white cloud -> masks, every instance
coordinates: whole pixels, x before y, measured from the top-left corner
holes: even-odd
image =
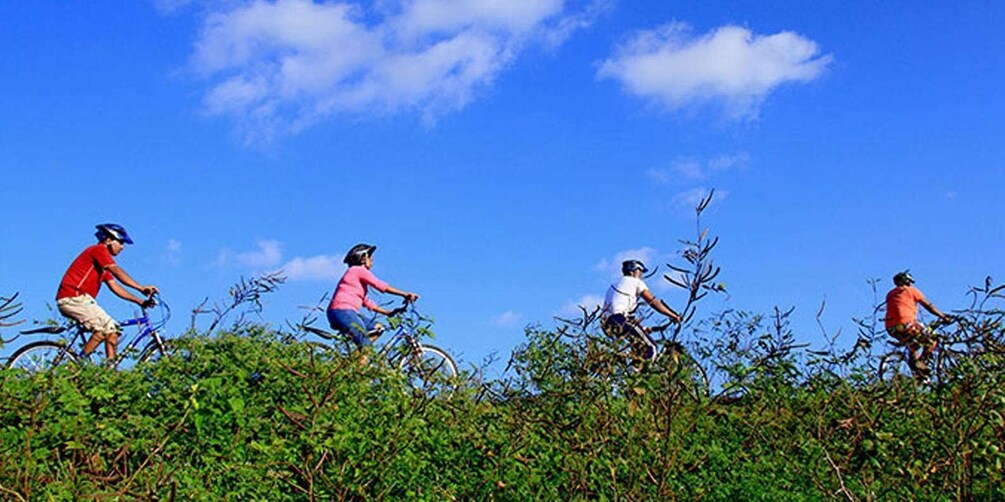
[[[294,132],[332,114],[381,114],[418,110],[427,121],[467,105],[531,43],[558,44],[574,30],[588,26],[610,0],[592,0],[586,7],[583,0],[386,0],[368,8],[355,3],[333,1],[316,3],[310,0],[255,0],[223,3],[205,21],[191,60],[195,71],[213,82],[203,101],[207,113],[235,118],[246,141],[267,140],[277,134]]]
[[[811,40],[789,31],[768,35],[758,35],[743,27],[727,25],[701,36],[693,37],[691,28],[683,23],[673,22],[652,30],[638,32],[618,50],[617,55],[602,62],[597,77],[617,79],[631,94],[660,104],[673,111],[690,105],[714,103],[723,105],[728,115],[735,119],[755,117],[762,102],[779,85],[790,82],[807,82],[818,78],[833,59],[829,54],[821,55],[818,45]]]
[[[745,169],[749,163],[749,155],[744,152],[739,153],[718,155],[705,160],[701,160],[693,158],[679,158],[670,163],[670,167],[663,169],[651,169],[645,172],[647,176],[663,184],[669,184],[679,181],[695,181],[706,180],[717,174],[728,171]]]
[[[587,312],[589,312],[603,305],[604,301],[603,297],[596,295],[588,294],[577,300],[570,300],[564,303],[558,315],[565,316],[574,316],[582,313],[581,308],[585,308]]]
[[[181,263],[182,243],[174,239],[169,239],[166,248],[165,257],[168,263],[172,265],[178,265]]]
[[[345,266],[341,263],[341,259],[337,257],[324,255],[319,255],[314,257],[304,258],[298,257],[289,261],[281,267],[283,274],[291,281],[302,281],[306,280],[327,281],[336,281],[345,270]]]
[[[274,240],[260,240],[256,242],[257,249],[233,255],[233,262],[237,265],[241,267],[253,269],[262,269],[274,267],[282,261],[281,243]]]
[[[295,257],[284,262],[283,250],[284,244],[275,240],[258,240],[255,250],[237,253],[225,249],[221,251],[215,263],[216,266],[232,266],[247,269],[255,273],[262,273],[267,271],[280,272],[290,281],[335,281],[344,272],[345,268],[339,257],[324,255],[318,255],[311,257]]]
[[[612,277],[619,277],[622,275],[621,266],[624,261],[631,259],[640,260],[652,269],[659,256],[658,251],[648,246],[640,248],[621,251],[615,254],[614,258],[610,260],[605,258],[600,260],[595,267],[596,270],[604,272]]]
[[[697,187],[692,189],[680,192],[671,197],[671,204],[676,208],[693,212],[697,205],[709,195],[710,189],[702,187]],[[728,198],[729,192],[724,190],[716,190],[711,201],[710,205],[718,203]]]
[[[496,325],[506,327],[511,327],[518,326],[523,320],[523,315],[514,311],[508,310],[492,318],[491,322]]]

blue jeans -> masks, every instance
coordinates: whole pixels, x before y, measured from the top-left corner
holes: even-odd
[[[350,336],[355,344],[359,347],[370,346],[372,343],[368,335],[375,327],[375,323],[374,319],[366,319],[357,311],[349,309],[331,309],[326,312],[330,327]]]

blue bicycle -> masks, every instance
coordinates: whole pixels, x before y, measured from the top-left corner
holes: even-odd
[[[48,371],[65,362],[78,362],[83,359],[89,359],[73,348],[79,344],[82,348],[90,332],[79,324],[69,321],[62,325],[44,327],[21,331],[22,335],[61,335],[65,333],[71,335],[58,340],[46,340],[28,343],[13,353],[7,361],[7,368],[22,370],[27,373],[32,374]],[[142,363],[156,360],[168,354],[171,350],[171,343],[160,335],[160,331],[170,317],[170,307],[158,296],[154,296],[148,307],[141,309],[141,313],[138,317],[118,322],[122,328],[136,326],[139,331],[119,353],[114,359],[104,362],[108,367],[117,368],[124,360],[133,358],[136,353],[135,361]],[[148,312],[156,309],[156,320]]]
[[[391,324],[394,331],[387,340],[377,351],[377,355],[405,374],[409,383],[415,388],[429,394],[449,392],[455,383],[458,372],[456,365],[450,355],[440,348],[419,342],[419,338],[428,331],[427,327],[431,319],[423,317],[415,308],[412,302],[394,310],[395,316],[391,317]],[[301,323],[299,327],[306,332],[314,334],[328,341],[328,343],[306,342],[319,352],[347,356],[354,350],[355,346],[348,335],[339,332],[335,333]]]

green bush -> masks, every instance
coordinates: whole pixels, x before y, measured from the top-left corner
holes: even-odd
[[[0,491],[7,500],[62,500],[88,498],[226,500],[443,499],[712,499],[768,500],[869,499],[1003,499],[1005,386],[1002,357],[991,350],[970,356],[946,385],[921,386],[909,379],[875,380],[861,361],[807,360],[794,351],[786,329],[763,328],[761,318],[733,313],[704,324],[704,352],[692,347],[678,358],[665,357],[640,371],[617,361],[598,359],[589,338],[538,328],[528,329],[526,342],[514,353],[506,378],[465,385],[449,396],[430,397],[415,393],[392,367],[322,354],[257,325],[211,337],[182,337],[175,356],[119,372],[88,366],[64,366],[51,373],[30,377],[7,370],[0,372]]]

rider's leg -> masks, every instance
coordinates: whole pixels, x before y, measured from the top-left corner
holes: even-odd
[[[92,333],[90,339],[85,343],[83,351],[85,356],[93,352],[99,343],[106,342],[106,352],[114,355],[119,333],[119,328],[116,322],[88,295],[81,295],[76,297],[64,298],[57,301],[57,306],[61,314],[75,321],[83,326],[85,330]],[[109,352],[109,343],[113,344]]]
[[[382,335],[385,329],[382,324],[378,323],[374,323],[373,328],[368,331],[367,336],[372,344],[374,342]]]
[[[601,324],[602,331],[608,336],[612,338],[620,338],[623,334],[623,327],[626,321],[624,315],[620,314],[614,314],[604,319]]]
[[[332,328],[350,336],[350,337],[358,349],[366,349],[371,346],[376,336],[371,337],[371,333],[375,325],[373,321],[365,319],[359,312],[347,309],[337,309],[327,311],[327,317]],[[359,353],[359,362],[364,365],[368,363],[368,350],[357,350]]]
[[[91,336],[84,346],[82,355],[89,356],[97,347],[100,343],[104,342],[107,338],[108,334],[103,332],[93,332]]]
[[[106,360],[110,361],[114,359],[116,355],[117,347],[119,336],[119,332],[113,332],[108,334],[105,340]]]
[[[907,326],[904,335],[905,342],[909,352],[909,366],[916,377],[922,379],[928,376],[929,370],[927,362],[932,353],[928,350],[927,336],[924,331],[928,328],[916,321]]]
[[[656,344],[641,325],[633,322],[628,322],[625,327],[632,338],[633,346],[635,347],[637,356],[643,361],[650,362],[656,358]]]

